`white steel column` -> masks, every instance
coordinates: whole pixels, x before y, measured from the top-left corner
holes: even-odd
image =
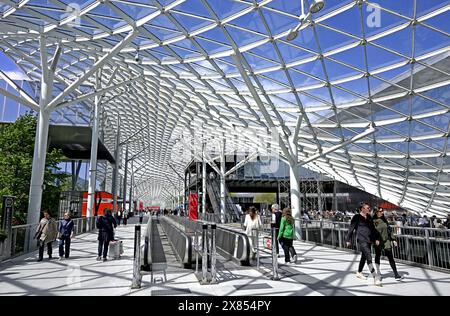
[[[115,163],[113,171],[113,181],[112,185],[113,203],[113,213],[117,213],[117,199],[118,191],[117,193],[118,183],[118,179],[119,171],[118,171],[120,163],[119,164],[120,143],[120,116],[118,119],[117,131],[116,140],[115,153],[114,160],[115,158]]]
[[[205,144],[203,144],[202,157],[203,158],[202,161],[202,213],[205,214],[206,212],[206,163],[204,155],[205,148]]]
[[[34,224],[39,222],[40,216],[42,198],[42,194],[44,187],[44,178],[47,149],[47,145],[49,125],[49,119],[50,113],[46,109],[52,97],[54,73],[49,69],[47,59],[46,42],[44,37],[40,37],[41,68],[41,91],[39,103],[39,115],[36,129],[34,150],[32,166],[32,172],[30,184],[29,199],[27,219],[27,224]]]
[[[133,185],[134,173],[133,168],[134,160],[132,160],[131,165],[130,182],[129,200],[129,212],[132,212],[133,208],[133,204],[134,205],[132,200],[133,198]]]
[[[298,168],[296,164],[290,163],[290,195],[292,216],[294,217],[295,221],[295,232],[296,238],[300,240],[301,238],[300,212],[300,194],[299,181]],[[292,157],[295,162],[298,161],[298,149],[292,136],[289,140],[289,145],[291,149]]]
[[[41,108],[39,112],[39,115],[36,132],[32,167],[32,171],[30,187],[29,200],[27,219],[27,224],[34,224],[39,222],[40,216],[42,198],[43,186],[47,148],[47,144],[49,125],[49,113],[45,110]],[[50,92],[42,92],[41,96],[41,100],[47,97]],[[42,90],[47,90],[47,87],[42,87]],[[43,82],[41,86],[45,86]]]
[[[220,207],[221,223],[225,223],[226,202],[225,191],[225,171],[226,173],[225,164],[225,141],[224,139],[222,145],[220,149],[221,150],[220,155],[220,175],[219,173],[220,179]]]
[[[96,181],[97,161],[98,142],[99,130],[99,103],[100,95],[96,95],[94,101],[93,119],[93,123],[91,141],[90,165],[89,176],[88,189],[88,193],[87,210],[86,217],[90,217],[93,216],[93,206],[95,198]],[[96,89],[99,89],[100,84],[99,71],[96,74]]]

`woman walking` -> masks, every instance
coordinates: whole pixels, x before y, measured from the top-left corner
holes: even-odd
[[[257,209],[253,206],[252,205],[249,209],[249,213],[246,215],[244,223],[245,231],[249,239],[251,246],[252,254],[252,258],[255,258],[256,254],[256,247],[258,240],[256,239],[257,235],[255,231],[256,230],[260,230],[262,226],[261,220],[259,215],[257,213]]]
[[[378,232],[380,237],[380,244],[375,246],[375,263],[378,276],[381,280],[382,278],[380,268],[380,261],[382,250],[384,253],[388,258],[391,267],[394,273],[396,281],[400,281],[404,278],[398,273],[394,259],[392,250],[392,246],[397,246],[396,238],[384,215],[384,211],[381,207],[374,211],[373,222],[375,227]]]
[[[283,215],[281,221],[278,236],[279,241],[284,251],[285,257],[285,263],[291,263],[290,256],[291,254],[293,261],[293,263],[297,263],[297,255],[295,250],[293,246],[294,232],[294,219],[292,216],[291,210],[288,208],[283,209]]]

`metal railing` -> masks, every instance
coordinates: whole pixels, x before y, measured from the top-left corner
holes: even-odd
[[[222,225],[218,225],[216,231],[216,243],[218,252],[227,259],[237,260],[242,265],[249,265],[250,259],[250,244],[248,236],[243,232]],[[202,224],[207,222],[199,220],[197,221],[184,217],[169,215],[168,217],[183,226],[186,233],[194,236],[195,232],[201,235]]]
[[[11,235],[2,243],[0,243],[0,261],[15,257],[32,252],[38,249],[37,241],[34,237],[39,224],[29,224],[13,226],[11,231]],[[75,236],[84,233],[91,231],[96,229],[95,223],[97,217],[85,218],[76,218],[72,219],[74,223],[73,231]],[[59,226],[59,219],[57,223]]]
[[[390,225],[397,240],[397,247],[393,247],[394,258],[408,264],[418,265],[423,267],[442,270],[450,272],[450,230],[434,228],[410,227],[402,227]],[[358,251],[358,246],[356,240],[356,234],[353,235],[350,248],[346,246],[345,240],[350,224],[349,222],[340,222],[325,220],[300,220],[301,234],[303,241],[346,250],[352,249]]]

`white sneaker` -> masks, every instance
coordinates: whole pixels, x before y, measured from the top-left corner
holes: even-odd
[[[297,255],[294,255],[292,258],[293,262],[296,263],[297,263]]]
[[[60,256],[58,260],[58,261],[62,261],[63,259],[64,258]]]
[[[363,280],[367,280],[367,277],[361,272],[357,272],[356,275],[356,277]]]
[[[375,286],[382,287],[382,285],[381,280],[377,277],[375,277],[374,280],[374,284]]]

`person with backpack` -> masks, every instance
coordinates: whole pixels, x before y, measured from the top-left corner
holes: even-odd
[[[48,211],[43,212],[44,217],[42,218],[36,231],[35,238],[38,242],[39,252],[38,262],[43,260],[44,247],[47,245],[47,253],[50,259],[52,259],[52,242],[56,240],[57,236],[57,224],[55,220],[51,217]]]
[[[384,215],[384,211],[382,207],[376,209],[373,216],[373,222],[375,227],[378,232],[380,237],[380,244],[375,246],[375,264],[378,276],[381,282],[382,278],[380,268],[380,261],[382,250],[388,258],[391,267],[394,273],[396,281],[400,281],[404,278],[398,273],[394,259],[392,250],[392,246],[397,246],[396,238]]]
[[[117,226],[117,224],[109,209],[105,209],[105,215],[97,218],[96,226],[98,230],[98,254],[97,261],[102,260],[103,255],[103,261],[107,261],[107,258],[109,243],[114,240],[114,230]]]
[[[352,217],[350,227],[346,237],[346,244],[349,248],[354,231],[356,231],[358,245],[361,250],[361,257],[356,277],[363,280],[367,280],[367,277],[362,273],[366,260],[370,271],[374,279],[374,285],[378,286],[382,286],[381,281],[376,273],[372,263],[371,246],[373,242],[377,247],[380,243],[379,232],[376,230],[371,217],[369,214],[371,208],[369,204],[365,202],[361,202],[359,209],[359,213]]]
[[[66,212],[63,219],[59,223],[58,229],[59,249],[59,260],[63,260],[63,256],[67,259],[69,258],[70,250],[71,239],[73,238],[73,233],[74,223],[70,217],[70,213]]]
[[[278,234],[280,227],[282,217],[282,213],[279,208],[280,208],[278,204],[274,204],[271,206],[272,214],[272,218],[271,222],[275,224],[276,233],[278,236]],[[276,244],[275,242],[276,248],[276,252],[279,257],[279,241],[277,240]]]
[[[292,216],[291,210],[288,207],[283,210],[283,215],[281,219],[280,226],[278,234],[278,239],[284,251],[285,257],[285,263],[291,263],[290,254],[292,255],[293,263],[297,263],[297,255],[295,250],[293,246],[294,232],[294,219]]]

